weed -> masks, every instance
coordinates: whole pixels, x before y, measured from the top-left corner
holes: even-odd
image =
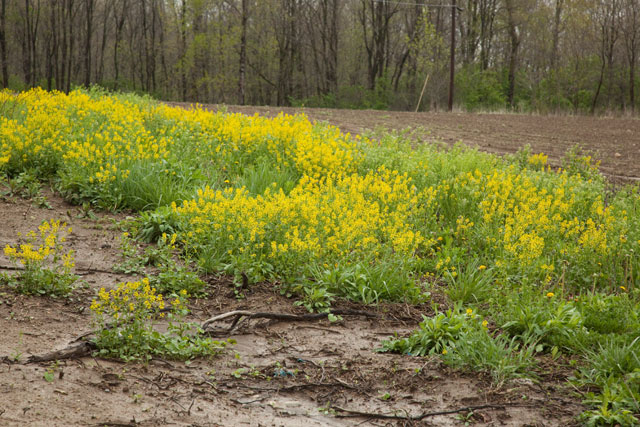
[[[470,320],[469,313],[460,311],[459,307],[454,309],[450,309],[443,313],[436,311],[435,315],[430,318],[423,315],[423,320],[419,325],[419,329],[412,333],[408,338],[383,341],[381,351],[396,352],[419,356],[438,354],[445,354],[457,345],[460,339],[475,326]]]
[[[183,318],[188,312],[185,303],[187,294],[184,290],[167,301],[150,286],[148,278],[141,281],[122,283],[114,290],[108,291],[101,289],[97,299],[92,302],[91,309],[94,315],[95,343],[98,349],[98,354],[104,357],[113,357],[125,360],[147,360],[155,355],[169,358],[186,360],[201,356],[212,356],[221,353],[231,341],[217,341],[202,336],[203,331],[195,324],[184,322]],[[164,334],[153,328],[155,323],[166,316],[168,323],[168,331]]]
[[[122,235],[120,240],[123,262],[114,266],[114,270],[128,274],[144,274],[147,266],[153,266],[158,268],[157,274],[150,277],[150,285],[163,294],[177,293],[184,290],[193,295],[201,295],[206,284],[194,273],[174,259],[174,252],[177,235],[173,234],[170,238],[165,232],[160,237],[155,245],[148,246],[140,255],[137,245],[126,231]]]
[[[513,302],[506,309],[509,320],[501,326],[511,336],[524,338],[532,336],[544,347],[570,346],[577,336],[583,329],[583,316],[574,303],[570,302],[552,300],[553,295],[545,300],[536,300],[532,301],[522,297],[519,302]]]
[[[518,377],[532,377],[532,373],[534,345],[529,339],[524,347],[515,339],[510,340],[503,335],[492,337],[487,330],[487,323],[474,313],[472,309],[468,309],[463,313],[458,306],[443,313],[436,312],[432,318],[426,318],[419,324],[419,329],[412,333],[408,338],[384,341],[381,351],[391,351],[420,356],[431,355],[440,355],[446,363],[458,368],[487,372],[491,374],[495,384],[500,385],[506,380]]]
[[[23,268],[15,276],[4,276],[3,280],[20,292],[27,294],[58,296],[66,296],[72,291],[72,287],[79,277],[72,273],[74,265],[74,252],[70,250],[65,252],[62,244],[66,239],[64,235],[73,231],[66,224],[56,220],[44,221],[38,228],[38,231],[29,231],[26,236],[26,243],[14,246],[7,244],[4,249],[5,254],[15,266],[21,264]]]
[[[44,380],[49,383],[53,382],[55,378],[55,375],[59,367],[59,363],[60,362],[56,361],[53,363],[48,367],[43,375]]]
[[[494,275],[492,269],[487,267],[476,260],[466,265],[463,269],[459,267],[455,276],[452,271],[447,270],[444,275],[447,285],[446,293],[450,300],[456,303],[466,304],[483,302],[487,299],[493,290]]]

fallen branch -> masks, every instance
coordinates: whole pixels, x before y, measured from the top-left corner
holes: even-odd
[[[80,276],[101,273],[110,274],[114,275],[119,273],[113,270],[100,269],[94,268],[84,268],[86,269],[81,268],[76,270],[76,274]],[[19,271],[26,271],[25,267],[17,266],[12,266],[0,265],[0,270]]]
[[[24,363],[26,364],[66,359],[79,358],[91,355],[92,352],[96,350],[96,347],[94,343],[90,341],[84,341],[72,344],[60,350],[53,351],[42,355],[34,355],[29,357]]]
[[[330,315],[342,315],[362,316],[370,318],[378,317],[375,313],[355,310],[335,310],[329,313],[314,313],[298,315],[292,314],[264,312],[254,312],[243,310],[236,310],[215,316],[205,321],[201,326],[204,331],[212,324],[229,318],[233,318],[232,324],[226,331],[231,332],[241,323],[240,320],[253,319],[267,319],[283,321],[312,321],[326,318]]]
[[[313,388],[318,387],[341,387],[353,390],[356,390],[357,388],[343,381],[339,381],[335,382],[326,382],[312,383],[296,384],[287,386],[277,387],[265,387],[253,386],[242,384],[234,384],[235,387],[239,387],[256,391],[267,391],[280,392],[295,391],[303,389]]]
[[[85,268],[83,269],[78,269],[76,274],[81,276],[101,273],[114,275],[117,274],[123,274],[118,272],[114,270],[110,270],[95,268]]]
[[[505,409],[506,405],[502,404],[485,404],[487,405],[469,406],[451,410],[431,412],[421,414],[413,416],[407,415],[392,415],[386,414],[365,412],[347,409],[335,406],[330,407],[335,411],[344,413],[342,414],[335,414],[336,417],[341,418],[354,418],[363,417],[379,419],[388,419],[414,421],[419,421],[429,417],[453,414],[463,412],[468,412],[483,409]],[[521,406],[519,405],[510,405],[513,406]]]

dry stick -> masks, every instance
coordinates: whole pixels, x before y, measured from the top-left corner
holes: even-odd
[[[40,355],[30,356],[25,362],[25,364],[67,359],[84,357],[90,355],[96,348],[95,344],[89,341],[83,341],[79,343],[71,345],[63,349],[54,351]]]
[[[76,270],[76,274],[81,276],[99,273],[114,274],[119,274],[112,270],[99,269],[91,268],[81,269]],[[0,265],[0,270],[21,271],[25,271],[25,267],[13,266],[8,266]]]
[[[349,384],[341,380],[336,382],[326,382],[313,383],[295,384],[287,386],[277,387],[257,387],[241,384],[235,384],[236,387],[239,387],[257,391],[265,391],[284,392],[297,390],[302,389],[318,387],[342,387],[353,390],[357,389],[356,387]]]
[[[431,75],[427,74],[422,89],[418,102],[416,106],[415,112],[418,112],[426,87],[428,81],[430,76]]]
[[[243,310],[236,310],[215,316],[205,321],[201,326],[204,331],[213,323],[232,317],[235,318],[228,330],[229,332],[235,329],[241,318],[252,319],[267,319],[285,321],[310,321],[322,319],[327,317],[331,314],[336,315],[352,315],[370,317],[378,317],[375,313],[355,310],[335,310],[329,313],[322,313],[306,314],[300,315],[279,313],[263,312],[254,312]]]
[[[450,410],[424,413],[419,415],[413,416],[389,415],[385,414],[364,412],[342,408],[337,406],[332,406],[331,409],[346,413],[344,414],[336,414],[335,416],[339,418],[349,418],[366,417],[380,419],[393,419],[398,420],[419,421],[429,417],[452,414],[483,409],[505,409],[506,405],[502,404],[501,405],[495,404],[489,404],[485,405],[471,406]],[[521,406],[523,405],[510,405],[508,406]]]

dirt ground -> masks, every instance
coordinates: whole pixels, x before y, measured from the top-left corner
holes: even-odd
[[[0,246],[17,243],[17,233],[34,229],[46,218],[64,219],[74,228],[67,244],[77,251],[76,270],[86,284],[67,299],[18,295],[6,287],[0,287],[0,423],[4,426],[153,426],[162,425],[207,426],[305,426],[416,425],[559,426],[573,425],[575,416],[583,410],[575,393],[566,387],[567,364],[541,360],[540,382],[516,381],[495,389],[485,375],[454,372],[435,359],[376,353],[381,341],[396,332],[406,334],[431,310],[429,306],[411,307],[400,304],[385,304],[375,307],[362,307],[344,302],[337,304],[337,308],[367,310],[375,317],[346,316],[335,324],[324,320],[309,322],[246,321],[232,336],[238,343],[217,358],[196,360],[187,364],[175,361],[155,360],[147,364],[126,363],[90,357],[43,363],[27,363],[28,357],[63,348],[77,337],[91,330],[90,302],[99,287],[111,287],[131,277],[111,273],[112,266],[119,262],[117,221],[125,215],[91,214],[68,204],[50,192],[45,194],[53,209],[35,207],[31,201],[11,197],[0,200]],[[210,297],[192,302],[193,320],[201,322],[214,315],[236,309],[301,314],[305,311],[267,284],[252,284],[244,299],[236,299],[228,280],[210,279]],[[11,272],[9,260],[0,253],[0,272]],[[422,421],[406,419],[422,415]]]
[[[637,182],[640,177],[640,119],[625,117],[605,117],[554,115],[547,116],[516,114],[485,114],[434,112],[422,113],[361,110],[342,110],[334,109],[205,105],[208,109],[216,110],[223,108],[230,112],[274,116],[281,112],[288,114],[304,113],[312,120],[327,122],[353,134],[360,134],[367,130],[377,129],[400,130],[411,128],[421,140],[452,144],[459,141],[483,151],[499,154],[514,153],[526,144],[530,144],[533,152],[542,152],[548,155],[551,164],[557,167],[566,151],[577,144],[583,149],[593,153],[601,162],[601,171],[615,180],[625,182]]]

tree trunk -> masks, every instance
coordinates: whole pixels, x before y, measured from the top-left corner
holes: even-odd
[[[330,25],[327,61],[326,75],[327,87],[329,91],[335,93],[338,89],[338,28],[339,0],[331,0],[331,10]]]
[[[631,110],[633,113],[635,110],[635,66],[636,62],[635,51],[630,60],[629,77],[629,91]]]
[[[86,26],[86,33],[84,51],[84,83],[85,87],[89,87],[91,83],[91,38],[93,30],[94,0],[85,0]]]
[[[510,43],[508,77],[507,100],[509,106],[514,107],[515,83],[517,68],[517,58],[520,41],[517,25],[515,21],[513,0],[505,0],[508,20],[508,30]]]
[[[2,63],[2,82],[3,88],[7,88],[9,83],[8,67],[7,60],[6,31],[6,0],[1,0],[0,7],[0,60]]]
[[[114,72],[114,81],[115,89],[117,89],[119,85],[119,75],[120,71],[119,56],[119,52],[120,46],[122,39],[122,34],[126,16],[124,12],[128,10],[128,0],[123,0],[122,5],[121,14],[122,15],[118,16],[118,7],[114,8],[115,29],[114,50],[113,54]]]
[[[591,108],[589,113],[594,114],[598,98],[600,94],[601,89],[603,82],[605,67],[605,59],[602,55],[601,58],[601,67],[600,72],[599,79],[596,91],[593,98]]]
[[[67,16],[65,18],[65,22],[68,26],[68,38],[69,53],[67,56],[67,64],[66,69],[67,73],[66,80],[65,92],[68,93],[70,92],[71,84],[71,75],[73,62],[74,42],[74,36],[73,32],[74,24],[74,15],[73,11],[74,1],[72,0],[68,0],[67,6],[68,6],[67,12]]]
[[[181,78],[182,100],[185,103],[187,99],[186,65],[187,42],[186,37],[186,0],[182,0],[181,9],[180,23],[181,45],[181,59]]]
[[[637,59],[640,37],[640,3],[635,0],[627,0],[625,4],[624,13],[625,18],[623,26],[624,38],[626,54],[629,67],[629,100],[631,107],[631,111],[635,112],[635,79]]]
[[[246,56],[247,34],[248,10],[248,0],[241,0],[241,34],[240,41],[239,64],[238,87],[238,101],[239,105],[245,105],[245,78],[247,58]]]
[[[106,48],[108,31],[107,33],[110,12],[112,3],[107,1],[104,6],[104,10],[102,22],[103,27],[101,43],[99,59],[98,60],[98,64],[96,68],[96,81],[102,83],[104,75],[104,59]]]
[[[367,53],[368,81],[368,86],[371,90],[375,89],[377,80],[385,74],[388,63],[389,22],[398,10],[399,3],[382,0],[363,0],[361,10],[360,19],[363,29],[365,48]],[[392,9],[391,4],[395,5]]]
[[[552,49],[550,61],[552,70],[556,69],[558,61],[559,46],[559,42],[561,27],[562,10],[563,8],[564,0],[556,0],[555,7],[554,21],[553,25],[552,42]]]
[[[480,61],[482,70],[488,70],[490,61],[494,34],[494,25],[497,9],[496,0],[480,0]]]

